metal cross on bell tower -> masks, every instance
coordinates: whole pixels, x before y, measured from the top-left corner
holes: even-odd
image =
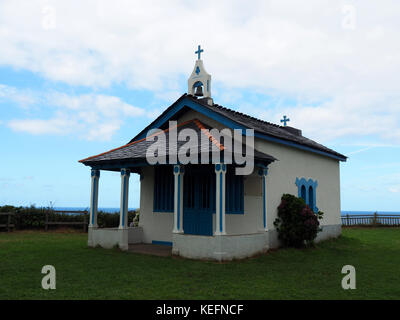
[[[202,59],[201,58],[201,53],[205,51],[202,49],[201,48],[200,44],[199,46],[198,44],[198,49],[199,50],[195,51],[195,54],[199,55],[198,56],[198,60]]]

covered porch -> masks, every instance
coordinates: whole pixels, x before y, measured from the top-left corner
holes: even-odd
[[[134,244],[152,244],[170,246],[172,254],[195,259],[227,260],[245,258],[265,251],[269,248],[268,201],[268,166],[275,158],[254,150],[254,168],[250,177],[235,174],[240,164],[223,162],[224,157],[220,156],[221,161],[216,163],[202,164],[171,162],[150,164],[147,160],[145,152],[149,146],[147,139],[143,139],[94,157],[80,161],[91,167],[91,191],[88,245],[93,247],[100,246],[106,248],[118,247],[122,250],[128,250]],[[120,222],[118,228],[99,228],[97,224],[98,193],[101,170],[116,171],[120,172],[121,182],[120,211]],[[138,227],[130,227],[127,219],[129,195],[129,186],[130,174],[140,174],[141,188],[140,220]],[[177,149],[170,150],[168,145],[168,159],[177,159]],[[199,147],[198,158],[202,157],[203,148]],[[257,189],[256,194],[251,194],[250,189]],[[196,126],[192,122],[186,125]]]
[[[214,165],[171,165],[153,166],[153,170],[164,174],[162,179],[154,177],[153,211],[162,211],[146,213],[160,217],[167,208],[170,202],[173,216],[173,226],[170,230],[172,241],[151,241],[154,245],[172,246],[172,254],[190,258],[220,260],[227,260],[247,257],[268,250],[268,229],[267,218],[268,210],[267,201],[268,197],[267,192],[268,188],[267,177],[268,171],[266,167],[256,169],[262,190],[261,207],[258,220],[260,223],[256,232],[239,234],[227,232],[227,216],[247,220],[243,202],[244,194],[243,176],[234,176],[234,166],[219,163]],[[130,227],[127,218],[129,198],[129,181],[132,173],[143,174],[144,167],[132,167],[120,168],[121,184],[120,211],[120,222],[117,228],[99,228],[97,224],[98,193],[100,178],[100,169],[91,169],[91,197],[88,245],[93,247],[100,246],[106,248],[118,247],[122,250],[130,250],[133,244],[149,243],[144,236],[144,231],[153,227],[145,223],[141,224],[137,227]],[[172,181],[172,188],[168,186],[168,170]],[[163,204],[163,208],[157,208],[157,202]],[[158,239],[156,235],[152,238]]]

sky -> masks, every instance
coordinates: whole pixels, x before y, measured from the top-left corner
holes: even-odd
[[[212,97],[216,103],[277,124],[284,114],[290,118],[289,125],[300,128],[305,136],[348,156],[348,162],[341,162],[341,210],[400,211],[400,5],[400,1],[350,1],[308,0],[304,2],[280,0],[244,1],[100,1],[0,0],[0,204],[69,207],[88,207],[90,194],[90,169],[77,161],[125,144],[187,90],[187,79],[192,71],[196,58],[195,51],[200,43],[204,50],[202,57],[207,72],[212,75]],[[119,173],[101,172],[98,207],[119,207],[120,193]],[[139,207],[139,177],[132,174],[130,186],[130,208]]]

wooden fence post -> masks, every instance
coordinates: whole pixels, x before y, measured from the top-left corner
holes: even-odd
[[[84,213],[84,216],[83,223],[84,221],[83,226],[83,231],[86,232],[87,222],[87,218],[86,213]]]
[[[376,225],[377,223],[377,212],[374,213],[373,224]]]
[[[7,232],[10,232],[11,216],[10,213],[9,215],[8,213],[7,220]]]
[[[349,214],[347,214],[347,225],[351,225],[349,223]]]

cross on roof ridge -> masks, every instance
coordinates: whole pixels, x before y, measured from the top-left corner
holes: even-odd
[[[283,123],[284,123],[284,127],[288,126],[287,125],[287,121],[288,122],[291,120],[285,115],[284,115],[282,120],[279,121]]]
[[[198,56],[198,60],[200,60],[200,56],[202,52],[204,52],[203,48],[202,50],[201,47],[202,46],[198,45],[198,49],[199,50],[195,51],[195,54],[199,55]]]

